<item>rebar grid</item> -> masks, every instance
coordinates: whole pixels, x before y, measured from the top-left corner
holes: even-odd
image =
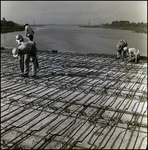
[[[18,64],[18,60],[12,57],[12,55],[8,52],[3,51],[1,58],[1,140],[1,147],[12,149],[16,148],[29,149],[114,149],[142,149],[147,147],[147,60],[142,60],[137,64],[121,60],[111,56],[95,54],[85,54],[62,52],[54,54],[50,51],[40,51],[38,55],[40,69],[37,74],[37,78],[24,78],[18,76],[19,71]]]

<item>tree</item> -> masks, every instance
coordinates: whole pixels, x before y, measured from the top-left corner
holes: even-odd
[[[3,21],[7,21],[6,20],[3,16],[3,19],[2,17]]]

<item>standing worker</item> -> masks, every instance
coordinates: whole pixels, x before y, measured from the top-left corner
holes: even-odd
[[[25,30],[25,36],[28,37],[32,42],[34,37],[34,35],[33,37],[34,31],[31,27],[30,27],[28,23],[27,22],[24,26]],[[38,59],[36,57],[36,64],[37,68],[39,68]]]
[[[24,25],[25,31],[25,35],[27,38],[28,36],[30,40],[33,41],[34,35],[33,37],[34,32],[33,29],[28,25],[30,24],[26,24]]]

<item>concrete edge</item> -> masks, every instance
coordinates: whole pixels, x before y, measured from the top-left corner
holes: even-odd
[[[79,52],[75,52],[69,51],[70,52],[65,51],[53,50],[49,50],[39,49],[38,52],[51,53],[55,54],[60,53],[71,53],[79,55],[83,55],[97,57],[103,57],[107,58],[105,57],[112,58],[116,58],[116,55],[114,54],[110,54],[100,53],[102,54],[94,53],[85,53],[81,52],[77,53]],[[11,50],[15,47],[1,47],[1,52],[10,53],[13,51]],[[145,60],[147,60],[147,56],[140,56],[140,59]]]

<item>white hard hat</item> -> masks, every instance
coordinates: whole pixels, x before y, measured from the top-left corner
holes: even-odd
[[[17,48],[13,48],[12,53],[14,57],[17,57],[19,52],[19,49]]]
[[[23,38],[22,35],[16,35],[16,41],[19,41]]]
[[[123,50],[125,51],[129,48],[126,47],[124,47]]]

